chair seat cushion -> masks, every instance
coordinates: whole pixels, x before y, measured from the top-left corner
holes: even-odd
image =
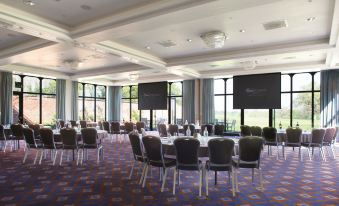
[[[174,159],[168,158],[164,158],[164,161],[165,167],[172,167],[176,165],[176,160]],[[163,167],[163,165],[162,161],[150,161],[150,163],[149,161],[150,165],[157,167]]]
[[[202,163],[199,159],[199,163],[198,164],[200,165],[194,164],[179,164],[177,167],[177,169],[182,170],[200,170],[202,167]]]
[[[89,145],[90,144],[83,144],[83,148],[88,149],[97,149],[98,147],[98,149],[102,147],[102,145],[100,144],[91,145],[93,144]]]
[[[237,157],[233,157],[232,160],[232,165],[237,168],[258,168],[259,166],[257,161],[253,162],[249,162],[241,161],[241,159],[238,165],[238,157],[236,156]]]
[[[209,160],[207,160],[206,163],[206,168],[207,170],[220,171],[230,171],[232,167],[230,166],[232,165],[225,165],[211,164]]]
[[[277,142],[265,142],[265,145],[274,146],[280,145],[283,143]]]

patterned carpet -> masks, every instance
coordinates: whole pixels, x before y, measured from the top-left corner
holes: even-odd
[[[337,159],[328,158],[327,162],[320,161],[317,151],[313,162],[306,158],[301,164],[298,160],[298,152],[288,148],[287,160],[276,160],[275,153],[268,157],[265,152],[262,162],[264,178],[264,188],[259,187],[258,181],[252,184],[250,170],[240,170],[239,181],[240,193],[233,199],[231,189],[226,173],[219,173],[218,183],[215,187],[213,172],[209,176],[209,197],[205,197],[205,189],[202,197],[198,198],[198,172],[181,172],[182,183],[176,195],[172,195],[173,170],[169,171],[167,184],[164,192],[160,194],[159,170],[154,169],[152,178],[149,178],[145,189],[138,185],[138,175],[136,171],[131,181],[128,177],[132,161],[131,146],[127,143],[112,143],[105,141],[105,161],[97,165],[95,161],[95,152],[90,153],[90,160],[78,167],[73,161],[64,161],[63,166],[52,166],[49,160],[44,161],[42,165],[33,165],[34,151],[28,158],[26,164],[22,164],[23,151],[0,153],[0,205],[127,205],[231,205],[339,205],[339,150],[337,154]]]

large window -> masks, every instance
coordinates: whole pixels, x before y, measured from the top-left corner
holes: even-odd
[[[80,120],[95,121],[102,121],[106,120],[106,86],[84,83],[79,83],[78,86],[78,91],[79,95],[78,102],[78,110],[79,118]]]
[[[12,100],[13,106],[13,122],[20,122],[29,124],[33,124],[37,123],[51,126],[55,124],[56,118],[56,80],[47,78],[38,77],[22,75],[13,75],[13,96]]]

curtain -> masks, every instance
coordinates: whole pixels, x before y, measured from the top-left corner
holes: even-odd
[[[195,121],[195,100],[194,102],[195,94],[195,81],[193,80],[184,80],[183,83],[183,121],[188,121],[188,123],[194,123]]]
[[[328,70],[324,71],[321,71],[320,102],[321,112],[321,123],[323,127],[326,127],[339,126],[339,74],[339,70]]]
[[[1,77],[1,123],[4,124],[11,124],[13,120],[12,98],[13,77],[11,72],[2,72]]]
[[[56,82],[56,113],[57,119],[60,119],[65,120],[65,105],[66,87],[66,80],[62,79],[57,79]]]
[[[214,102],[214,79],[203,79],[202,82],[202,123],[205,124],[214,124],[215,113]]]
[[[72,89],[71,96],[72,94],[71,105],[72,103],[71,116],[72,120],[73,120],[77,121],[78,119],[78,95],[79,97],[78,92],[78,81],[72,81]]]
[[[122,95],[121,86],[109,86],[108,89],[108,120],[111,121],[120,121],[121,105],[121,101]]]

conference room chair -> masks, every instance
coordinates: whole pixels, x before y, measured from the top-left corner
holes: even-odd
[[[203,135],[206,127],[206,130],[207,128],[208,134],[209,136],[213,135],[213,125],[211,124],[203,124],[205,125],[201,125],[201,132],[200,130],[201,135]]]
[[[53,132],[51,129],[47,128],[41,128],[40,131],[42,147],[42,150],[40,158],[39,164],[41,164],[44,154],[46,154],[47,150],[49,150],[53,161],[53,165],[55,165],[56,159],[57,159],[58,149],[62,149],[62,145],[60,144],[56,144],[54,140],[54,137]]]
[[[103,146],[100,141],[98,143],[97,134],[97,130],[94,128],[85,128],[81,130],[82,142],[82,150],[81,164],[83,164],[83,160],[85,159],[88,160],[88,150],[96,150],[97,157],[96,159],[98,165],[100,162],[100,157],[102,161],[104,158],[104,150]]]
[[[138,163],[142,163],[143,168],[142,172],[139,182],[140,185],[143,181],[143,179],[146,168],[146,161],[147,159],[145,155],[144,154],[142,145],[141,141],[139,137],[139,133],[138,133],[134,131],[130,133],[129,134],[129,139],[132,149],[134,161],[130,172],[129,179],[131,179],[133,174],[134,168],[137,162]]]
[[[335,144],[336,133],[337,129],[334,127],[330,127],[332,128],[327,128],[324,136],[323,144],[324,148],[329,147],[329,148],[331,151],[332,155],[334,159],[336,158],[335,151],[334,142]]]
[[[319,150],[319,157],[323,158],[321,159],[325,161],[326,161],[325,155],[323,149],[323,142],[326,130],[324,129],[313,129],[312,132],[311,137],[311,141],[309,142],[302,142],[301,145],[302,147],[306,147],[308,150],[308,152],[310,160],[312,160],[310,153],[310,149],[312,149],[312,157],[314,153],[313,152],[314,148],[318,148]],[[302,161],[302,156],[301,159]]]
[[[259,182],[261,187],[263,187],[263,182],[262,171],[260,165],[260,161],[261,153],[264,141],[263,138],[255,136],[247,136],[240,138],[238,143],[239,145],[239,155],[236,156],[232,158],[233,169],[234,171],[236,189],[234,190],[239,193],[238,180],[238,170],[241,168],[248,169],[252,169],[252,182],[254,182],[254,173],[255,169],[257,169],[259,174]]]
[[[166,124],[158,124],[157,128],[158,130],[159,136],[162,137],[167,137],[167,131]]]
[[[208,197],[208,172],[211,170],[215,172],[215,184],[217,184],[217,172],[220,171],[228,171],[229,181],[230,183],[230,173],[232,173],[232,156],[234,148],[234,141],[230,139],[224,138],[216,138],[209,141],[208,142],[208,148],[209,160],[206,161],[205,172],[205,180],[206,194]],[[233,196],[235,196],[234,182],[234,178],[233,177],[232,179],[232,186]]]
[[[111,123],[111,127],[110,131],[111,137],[111,142],[113,142],[113,138],[115,134],[116,137],[116,142],[118,142],[118,140],[121,134],[120,126],[120,122],[114,121],[112,122]],[[121,143],[121,138],[120,141]]]
[[[34,137],[34,133],[33,129],[27,128],[23,128],[22,131],[24,137],[25,143],[25,152],[23,160],[23,163],[25,163],[28,156],[32,148],[36,150],[35,160],[34,158],[34,164],[36,164],[39,154],[42,148],[42,145],[36,142],[35,138]]]
[[[83,128],[87,128],[87,121],[83,120],[80,120],[80,127]]]
[[[286,137],[285,142],[283,146],[283,156],[286,161],[285,148],[286,147],[293,147],[293,150],[296,147],[300,148],[299,149],[299,160],[301,160],[301,141],[302,129],[298,128],[287,128],[286,131]]]
[[[75,120],[70,120],[70,123],[72,128],[77,127],[77,124]]]
[[[124,131],[121,133],[124,134],[124,138],[123,141],[125,140],[125,136],[129,134],[130,132],[134,131],[134,123],[132,122],[125,122],[124,125]]]
[[[19,141],[24,139],[23,128],[24,127],[20,124],[12,124],[10,127],[12,132],[11,139],[13,139],[14,147],[15,150],[19,149],[20,147]]]
[[[225,128],[225,126],[223,125],[218,124],[214,126],[214,135],[219,136],[223,136]]]
[[[60,128],[64,128],[65,126],[65,121],[63,120],[59,120],[58,123],[60,127]]]
[[[103,130],[105,130],[109,135],[110,133],[110,123],[108,121],[104,121],[102,122]]]
[[[172,136],[178,136],[179,134],[179,128],[177,124],[169,124],[168,127],[168,133]]]
[[[257,136],[261,137],[262,135],[262,128],[258,126],[252,126],[251,125],[250,130],[252,136]]]
[[[145,126],[145,122],[141,121],[138,121],[136,124],[137,129],[139,134],[143,133],[142,132],[141,130],[142,128],[145,129],[146,125]]]
[[[188,136],[187,133],[188,128],[190,128],[191,134],[190,136],[193,136],[195,132],[195,125],[191,124],[187,125],[183,125],[183,132],[185,136]]]
[[[277,129],[273,127],[264,127],[263,130],[262,134],[264,139],[264,145],[266,145],[268,150],[267,149],[267,153],[268,157],[271,153],[272,155],[272,151],[271,147],[274,146],[275,146],[277,150],[276,153],[276,157],[278,161],[279,157],[279,146],[282,146],[282,142],[278,140],[277,131]]]
[[[152,167],[156,167],[160,168],[162,173],[161,178],[162,176],[162,181],[161,192],[163,192],[166,182],[167,175],[168,169],[173,167],[174,168],[176,164],[176,160],[174,159],[164,157],[164,152],[163,150],[161,141],[159,137],[151,136],[146,136],[142,138],[143,147],[144,146],[147,159],[146,160],[146,168],[143,180],[143,184],[142,187],[145,187],[146,182],[148,173],[148,170]]]
[[[38,124],[32,124],[28,125],[29,127],[29,128],[33,129],[35,137],[35,139],[40,139],[40,125]]]
[[[173,185],[173,195],[175,195],[176,189],[176,177],[180,170],[194,171],[198,171],[199,173],[199,196],[201,196],[202,183],[203,175],[203,167],[202,163],[198,158],[200,144],[199,140],[194,138],[188,137],[182,137],[184,138],[179,138],[175,139],[173,144],[174,144],[176,155],[176,167],[174,172]]]
[[[98,126],[100,130],[104,130],[103,129],[102,121],[98,121]]]
[[[250,126],[246,125],[242,125],[240,126],[241,134],[240,132],[241,136],[251,136],[251,131]]]
[[[11,151],[13,151],[13,146],[14,144],[12,140],[13,139],[7,138],[6,134],[5,136],[4,126],[2,125],[0,125],[0,146],[1,146],[4,153],[6,152],[7,145],[10,145],[11,147]]]
[[[236,120],[232,120],[231,122],[227,122],[226,121],[227,131],[235,131]]]
[[[69,155],[69,151],[76,151],[77,153],[77,160],[76,164],[78,165],[79,164],[80,152],[82,151],[81,148],[82,146],[78,144],[77,137],[77,133],[75,129],[71,128],[64,128],[60,130],[60,132],[62,143],[62,149],[60,157],[60,162],[59,164],[61,167],[63,158],[64,151],[67,151],[67,159]]]

